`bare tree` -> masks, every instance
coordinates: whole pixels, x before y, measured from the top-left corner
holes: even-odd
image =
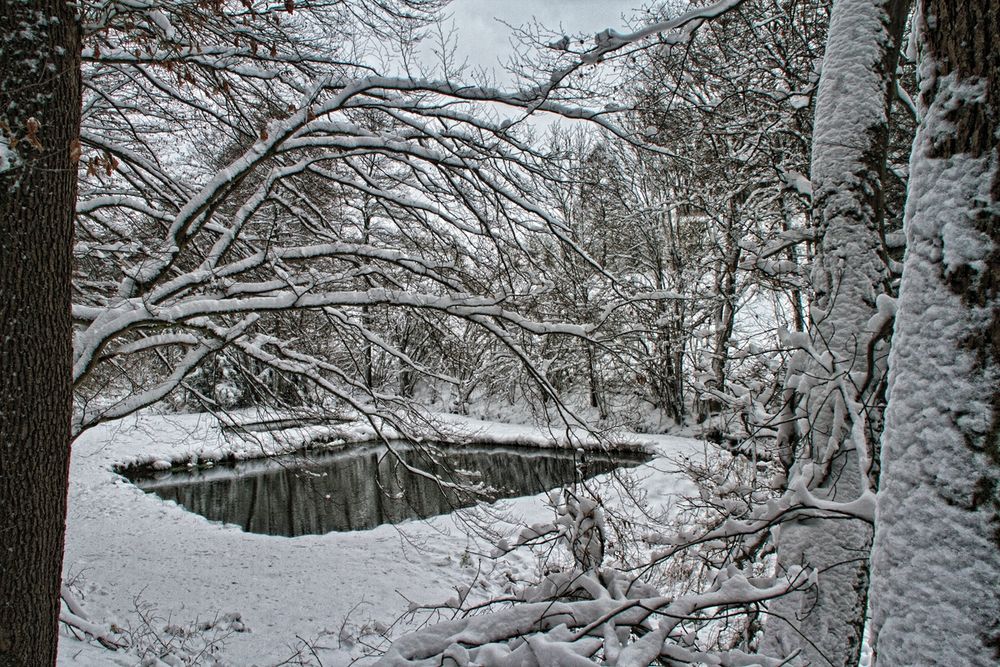
[[[654,50],[635,60],[636,113],[650,141],[670,152],[658,161],[675,215],[701,220],[700,243],[693,257],[679,255],[684,265],[701,278],[692,290],[704,306],[689,315],[690,350],[694,377],[688,380],[703,401],[695,404],[703,417],[710,406],[728,405],[738,411],[747,404],[737,381],[729,392],[730,348],[739,338],[737,313],[748,300],[787,302],[797,328],[802,329],[802,296],[808,289],[801,247],[813,237],[808,221],[808,163],[817,74],[815,62],[822,55],[828,14],[824,3],[770,1],[747,3],[706,25],[693,43]],[[746,414],[746,421],[761,421]]]
[[[470,111],[479,104],[500,103],[526,111],[547,107],[546,90],[506,93],[406,73],[384,77],[360,60],[368,43],[407,45],[435,15],[437,0],[386,3],[247,2],[138,3],[6,3],[0,12],[3,56],[0,158],[2,374],[0,420],[3,536],[0,663],[22,664],[54,663],[69,444],[83,429],[161,401],[218,352],[233,352],[281,375],[302,379],[368,414],[378,414],[389,400],[307,344],[314,330],[283,338],[270,335],[262,325],[279,310],[324,318],[422,373],[442,376],[371,330],[357,317],[363,307],[427,311],[468,320],[505,343],[519,360],[528,360],[509,328],[536,334],[588,335],[584,328],[526,320],[511,304],[530,285],[515,271],[489,291],[473,269],[481,262],[506,271],[505,252],[518,250],[522,234],[560,232],[528,196],[537,158],[498,116],[481,118]],[[348,197],[380,200],[380,223],[396,238],[415,240],[409,248],[344,235],[345,218],[336,207]],[[95,634],[70,598],[64,619]],[[361,164],[373,155],[390,165],[375,179]],[[80,176],[76,245],[72,245],[72,208]],[[374,276],[371,287],[357,289],[358,276]],[[383,122],[373,129],[366,113]]]
[[[439,5],[416,0],[393,12],[377,2],[364,14],[349,4],[276,8],[241,4],[147,7],[110,12],[99,6],[85,12],[83,162],[86,171],[79,206],[74,380],[76,403],[75,432],[148,406],[185,387],[200,400],[213,400],[188,380],[213,357],[242,367],[244,378],[263,372],[328,395],[353,410],[395,419],[420,379],[459,386],[462,381],[435,368],[428,350],[471,323],[499,340],[549,398],[557,394],[538,364],[531,364],[531,340],[539,336],[595,337],[602,321],[560,324],[534,317],[529,306],[547,293],[533,239],[555,237],[563,249],[601,272],[599,265],[535,197],[549,170],[548,156],[523,140],[516,121],[538,110],[592,120],[629,142],[638,139],[610,126],[604,113],[570,106],[575,94],[568,82],[584,67],[650,34],[608,35],[582,59],[572,54],[538,82],[516,92],[456,84],[446,68],[436,79],[409,71],[383,76],[362,59],[365,40],[392,38],[399,42],[397,69],[405,66],[408,47]],[[399,381],[394,389],[373,386],[375,351],[390,362]],[[683,39],[704,19],[739,3],[727,2],[673,22]],[[389,311],[414,314],[422,332],[395,328]],[[327,346],[302,332],[328,327]],[[619,298],[629,299],[635,288],[619,281]],[[329,43],[345,44],[339,53],[318,48]]]
[[[811,174],[812,218],[819,231],[812,280],[815,295],[808,332],[785,335],[784,343],[800,349],[786,383],[789,408],[779,444],[789,474],[782,495],[742,515],[729,517],[695,540],[698,545],[730,540],[732,564],[720,579],[725,582],[745,556],[758,549],[767,529],[776,527],[779,573],[787,576],[784,589],[767,602],[769,617],[762,653],[807,664],[850,664],[857,660],[866,608],[867,564],[878,479],[877,463],[885,367],[885,339],[893,314],[888,263],[883,243],[884,185],[889,108],[906,4],[841,1],[835,4],[818,95]],[[528,618],[529,627],[516,624],[517,611],[502,612],[507,625],[466,621],[442,628],[428,647],[419,636],[388,657],[391,664],[458,650],[459,635],[468,660],[497,651],[526,651],[567,661],[598,656],[609,662],[633,660],[634,654],[621,652],[623,609],[605,609],[597,621],[570,600],[576,596],[614,599],[616,590],[607,571],[589,575],[581,565],[580,586],[561,589],[545,602],[557,610],[551,627]],[[658,657],[667,661],[701,660],[705,654],[684,653],[674,644],[686,636],[669,611],[647,600],[635,605],[652,614],[662,613],[669,618],[646,626],[631,625],[627,634],[643,646],[642,664]],[[668,548],[654,558],[659,561],[692,546],[691,539],[663,536]],[[737,664],[744,658],[728,652],[719,658]],[[741,606],[736,598],[714,606],[729,609]],[[748,591],[746,607],[763,602]],[[503,626],[505,634],[494,636],[484,630]],[[708,614],[700,618],[708,623],[719,618]],[[567,633],[554,627],[565,622]]]

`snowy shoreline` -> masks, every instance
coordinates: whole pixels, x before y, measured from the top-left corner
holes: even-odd
[[[300,651],[317,651],[325,666],[346,664],[363,653],[360,641],[373,640],[416,603],[441,602],[454,594],[454,588],[472,581],[479,567],[500,567],[525,576],[537,566],[530,554],[516,552],[497,562],[481,563],[472,554],[489,551],[466,533],[455,514],[365,530],[288,538],[246,533],[233,525],[215,523],[138,489],[113,471],[120,466],[163,461],[169,465],[277,455],[295,450],[320,435],[339,445],[370,440],[375,431],[355,423],[326,427],[291,429],[279,438],[256,432],[246,439],[224,432],[216,419],[206,415],[142,415],[92,429],[73,445],[64,576],[77,590],[93,621],[142,631],[141,610],[157,619],[149,624],[152,629],[212,626],[203,635],[220,632],[227,636],[216,655],[207,650],[196,664],[275,665]],[[551,447],[556,441],[553,435],[530,426],[492,423],[456,416],[440,416],[436,429],[460,441],[512,446]],[[59,665],[140,665],[135,653],[110,652],[65,634],[61,635]],[[622,444],[658,454],[655,460],[661,468],[666,457],[696,453],[703,444],[680,437],[622,434]],[[514,532],[520,525],[549,517],[544,494],[495,503]],[[666,504],[687,485],[679,476],[654,471],[651,465],[640,467],[643,488],[654,503]],[[169,634],[172,647],[181,645],[184,638]]]
[[[114,464],[115,469],[150,467],[167,470],[205,462],[238,461],[284,455],[304,451],[331,451],[357,444],[381,442],[380,433],[367,421],[341,419],[326,424],[283,428],[275,432],[246,430],[246,425],[258,426],[261,422],[234,423],[204,430],[205,443],[199,446],[175,447],[161,451],[143,451]],[[451,445],[490,445],[544,449],[551,448],[567,449],[574,448],[597,449],[610,452],[640,452],[652,455],[656,453],[655,441],[634,433],[616,432],[599,440],[589,433],[573,432],[573,443],[565,431],[545,431],[533,426],[492,422],[446,413],[437,413],[432,416],[431,426],[417,431],[417,442],[436,442]],[[382,426],[381,435],[392,441],[410,440],[392,426]],[[211,421],[215,419],[205,414],[160,415],[165,419],[186,419],[194,417]]]

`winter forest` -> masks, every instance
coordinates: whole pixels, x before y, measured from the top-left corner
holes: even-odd
[[[589,0],[3,0],[0,4],[0,666],[654,665],[868,667],[1000,665],[1000,4],[995,0],[668,0],[646,4]]]

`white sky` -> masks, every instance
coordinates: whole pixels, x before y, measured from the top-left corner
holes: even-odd
[[[621,15],[632,15],[635,9],[643,5],[644,0],[454,0],[447,10],[452,16],[457,32],[459,61],[467,59],[471,66],[489,69],[497,64],[506,62],[510,53],[510,30],[495,17],[515,26],[536,21],[547,28],[571,35],[583,33],[592,35],[606,28],[623,29],[626,25]]]

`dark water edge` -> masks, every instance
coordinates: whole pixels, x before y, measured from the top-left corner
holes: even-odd
[[[265,459],[223,463],[179,471],[154,472],[147,468],[127,468],[119,471],[140,488],[212,520],[240,525],[246,532],[290,536],[371,529],[379,525],[445,514],[478,502],[532,495],[578,482],[619,468],[638,466],[651,458],[641,452],[580,452],[573,450],[498,447],[478,445],[457,446],[433,445],[418,448],[401,443],[392,446],[398,457],[384,444],[367,443],[331,452],[303,452]],[[480,493],[454,490],[437,481],[475,487]],[[421,470],[427,474],[411,472],[407,466]]]

